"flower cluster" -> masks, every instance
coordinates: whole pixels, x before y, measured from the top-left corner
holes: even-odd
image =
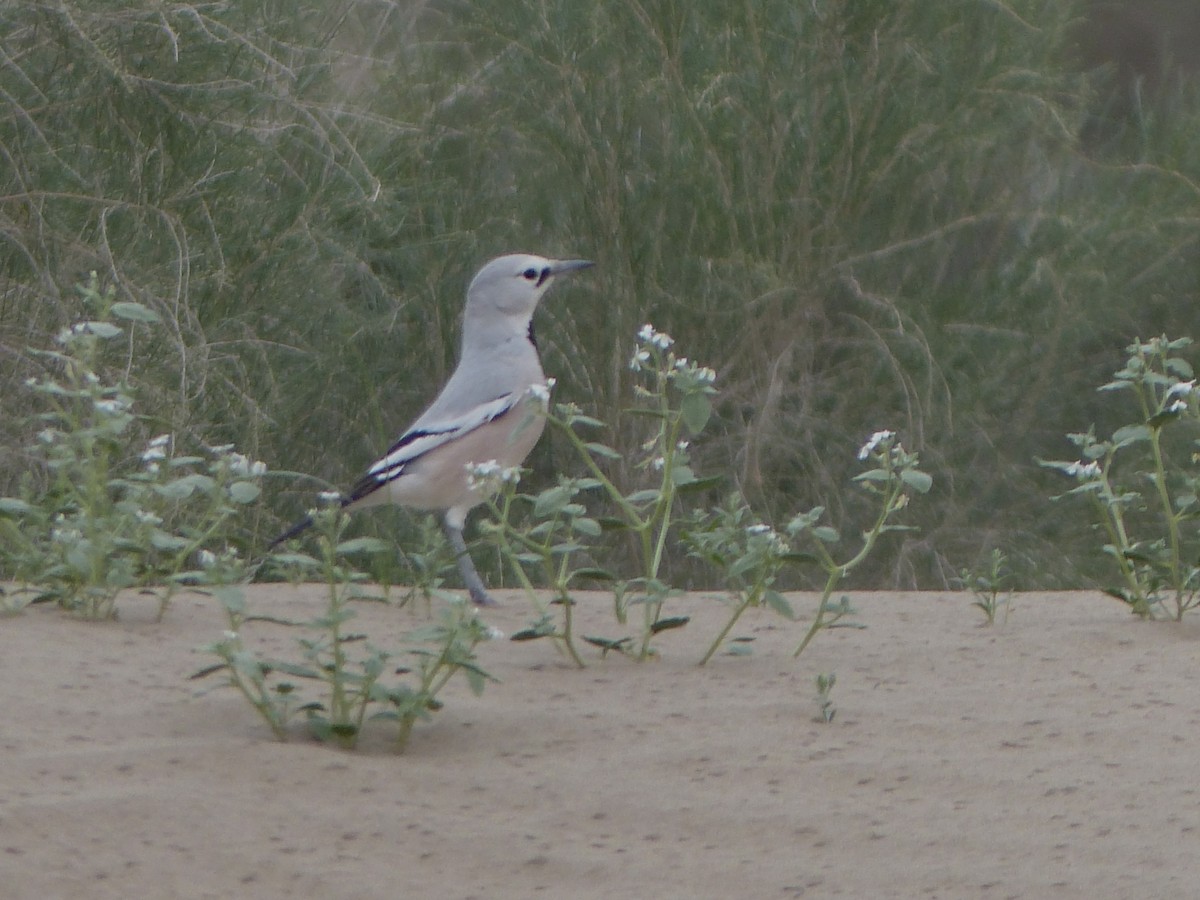
[[[674,339],[668,334],[656,331],[651,324],[647,323],[637,333],[638,344],[630,361],[630,368],[637,373],[650,366],[654,354],[668,350],[674,343]]]
[[[668,377],[678,380],[687,382],[693,385],[702,386],[712,385],[716,379],[716,373],[712,368],[698,365],[689,361],[686,357],[675,359],[671,372]]]
[[[891,440],[895,435],[894,431],[884,430],[874,432],[871,436],[862,446],[858,452],[857,458],[860,460],[866,460],[868,456],[878,448],[880,444]]]
[[[527,390],[528,395],[539,402],[544,406],[548,406],[551,392],[556,384],[556,379],[551,377],[546,379],[545,384],[533,384]]]
[[[472,491],[489,494],[494,493],[506,484],[516,484],[520,481],[521,471],[519,467],[502,467],[495,459],[480,463],[468,463],[466,467],[468,476],[468,486]]]
[[[1071,463],[1063,467],[1062,471],[1069,476],[1074,477],[1081,481],[1085,481],[1095,479],[1101,476],[1102,470],[1098,462],[1094,461],[1087,462],[1080,461]]]

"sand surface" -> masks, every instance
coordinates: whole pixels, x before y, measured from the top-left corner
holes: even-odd
[[[567,667],[548,642],[496,641],[480,647],[481,664],[501,680],[476,698],[460,680],[445,689],[445,709],[417,728],[405,755],[392,753],[381,722],[356,753],[315,744],[300,729],[289,743],[276,742],[248,704],[225,688],[201,695],[188,676],[212,660],[195,649],[220,635],[225,621],[209,599],[181,596],[159,624],[148,600],[128,599],[117,623],[81,623],[43,606],[1,621],[0,897],[9,898],[401,898],[1190,897],[1200,890],[1200,750],[1200,616],[1181,624],[1137,622],[1111,599],[1087,593],[1017,595],[1007,622],[987,629],[966,595],[950,593],[862,593],[851,595],[865,629],[824,632],[797,662],[790,655],[803,627],[754,610],[734,633],[755,637],[750,657],[718,656],[703,670],[695,663],[721,624],[724,609],[709,597],[687,597],[670,610],[695,616],[687,628],[660,636],[661,659],[641,664],[588,649],[586,670]],[[254,610],[299,617],[321,608],[316,589],[268,585],[250,595]],[[380,645],[423,619],[408,609],[367,606],[360,623]],[[607,595],[583,594],[578,607],[585,632],[617,636]],[[501,592],[504,607],[487,613],[488,621],[511,635],[532,617],[521,595]],[[818,672],[836,672],[834,722],[820,722],[813,681]],[[287,629],[260,626],[263,645],[279,653],[295,640]],[[794,603],[808,615],[814,598],[798,594]]]

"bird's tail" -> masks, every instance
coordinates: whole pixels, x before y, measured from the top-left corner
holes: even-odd
[[[311,516],[307,516],[294,524],[285,531],[273,539],[268,545],[268,549],[272,549],[286,541],[298,535],[306,530],[314,524]]]

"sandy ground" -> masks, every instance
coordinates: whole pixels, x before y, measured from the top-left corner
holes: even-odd
[[[1198,787],[1200,616],[1182,624],[1137,622],[1107,597],[1083,593],[1018,595],[1008,621],[989,629],[961,593],[864,593],[851,596],[867,629],[825,632],[797,662],[789,654],[803,630],[766,612],[749,614],[736,633],[755,637],[749,657],[718,656],[703,670],[694,664],[721,623],[722,608],[710,598],[688,597],[672,611],[695,615],[688,628],[660,636],[661,659],[643,664],[589,650],[583,672],[566,666],[548,642],[492,642],[480,648],[482,664],[502,681],[475,698],[462,681],[446,688],[444,710],[416,730],[407,754],[395,755],[380,729],[356,752],[337,751],[304,738],[277,743],[249,706],[230,689],[200,694],[188,676],[211,660],[195,648],[219,636],[225,624],[210,600],[180,597],[159,625],[147,600],[128,599],[118,623],[84,623],[42,606],[1,622],[0,895],[6,898],[400,898],[1189,897],[1200,889],[1200,799]],[[320,608],[315,589],[270,586],[251,595],[256,611],[302,615]],[[420,619],[407,609],[367,607],[361,622],[381,645]],[[615,635],[608,598],[597,593],[579,598],[584,631]],[[501,592],[506,602],[487,619],[510,634],[531,618],[526,600]],[[818,672],[837,672],[834,722],[820,722],[813,681]],[[276,650],[291,645],[291,632],[261,626]]]

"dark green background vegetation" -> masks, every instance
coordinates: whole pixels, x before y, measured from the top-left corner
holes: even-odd
[[[538,319],[547,370],[558,378],[558,394],[613,424],[616,447],[636,446],[637,423],[625,417],[634,331],[647,320],[675,337],[681,352],[718,370],[717,415],[697,452],[699,472],[724,474],[769,521],[823,502],[837,521],[853,521],[854,452],[872,430],[894,428],[935,478],[934,491],[910,511],[918,532],[892,538],[861,584],[940,587],[1001,545],[1027,587],[1083,585],[1102,568],[1079,508],[1047,499],[1066,486],[1034,461],[1071,453],[1063,433],[1129,417],[1097,392],[1134,336],[1196,334],[1200,233],[1200,125],[1194,85],[1167,76],[1146,82],[1079,65],[1079,6],[1066,3],[897,0],[579,3],[566,0],[203,4],[9,0],[0,12],[0,495],[43,479],[26,451],[39,427],[24,380],[47,363],[30,353],[81,312],[73,288],[90,270],[163,315],[167,327],[137,334],[115,367],[142,385],[139,408],[185,440],[236,444],[272,466],[346,485],[434,393],[454,364],[464,285],[486,257],[514,250],[595,258],[598,267],[551,294]],[[541,483],[571,460],[566,447],[545,440],[530,461]],[[310,502],[295,483],[278,482],[280,522]],[[360,527],[403,537],[411,520],[371,513]]]

